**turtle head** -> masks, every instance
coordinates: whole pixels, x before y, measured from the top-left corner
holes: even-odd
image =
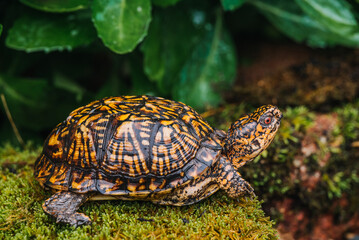
[[[283,116],[279,109],[275,106],[270,105],[266,105],[259,108],[252,113],[241,118],[232,124],[228,131],[227,137],[224,141],[224,152],[233,165],[237,169],[260,154],[265,149],[266,149],[274,138],[279,127],[282,116]]]

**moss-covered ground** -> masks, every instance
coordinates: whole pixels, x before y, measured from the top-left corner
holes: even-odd
[[[256,199],[245,199],[233,200],[226,197],[223,192],[219,192],[213,196],[197,204],[183,207],[158,206],[149,202],[107,201],[87,202],[79,209],[86,214],[93,220],[93,225],[76,228],[58,224],[49,216],[44,213],[41,207],[45,197],[50,197],[50,193],[44,191],[33,177],[33,164],[41,149],[27,146],[25,151],[7,145],[0,147],[0,239],[125,239],[277,239],[277,232],[273,227],[273,222],[267,217],[261,209],[261,203]]]

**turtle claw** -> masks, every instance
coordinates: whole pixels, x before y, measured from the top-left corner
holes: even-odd
[[[249,193],[246,197],[247,201],[249,198],[249,200],[253,200],[257,197],[255,193],[253,192]]]
[[[82,213],[77,213],[77,212],[71,215],[65,214],[59,214],[61,215],[57,216],[56,221],[58,224],[59,222],[62,223],[68,224],[71,226],[77,227],[83,225],[90,225],[91,223],[91,221],[89,217]]]
[[[256,198],[256,193],[255,195],[254,190],[248,182],[244,181],[243,187],[245,192],[246,192],[246,194],[254,198],[255,196]]]

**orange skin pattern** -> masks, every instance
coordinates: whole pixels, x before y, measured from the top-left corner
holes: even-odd
[[[254,158],[269,145],[278,129],[282,115],[277,107],[269,105],[261,107],[254,112],[233,123],[227,133],[214,129],[197,113],[185,104],[157,97],[143,96],[124,96],[105,98],[91,103],[73,111],[66,120],[56,126],[45,142],[43,151],[35,163],[35,176],[42,186],[56,192],[43,205],[44,211],[60,222],[76,226],[92,223],[86,215],[77,212],[78,208],[89,199],[113,197],[124,200],[146,200],[159,204],[180,206],[196,203],[222,188],[232,199],[247,194],[253,194],[253,189],[236,170]]]

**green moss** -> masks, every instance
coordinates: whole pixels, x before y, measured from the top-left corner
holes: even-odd
[[[39,239],[123,239],[214,239],[278,239],[276,231],[273,227],[273,223],[264,213],[261,209],[261,202],[256,199],[241,199],[237,201],[228,198],[221,192],[197,204],[183,207],[163,206],[155,205],[149,202],[111,201],[86,202],[79,210],[89,216],[94,221],[91,226],[76,228],[58,224],[49,216],[44,213],[41,206],[45,197],[49,197],[50,193],[44,191],[33,177],[32,165],[41,149],[19,151],[8,144],[0,149],[0,239],[31,239],[35,237]]]

